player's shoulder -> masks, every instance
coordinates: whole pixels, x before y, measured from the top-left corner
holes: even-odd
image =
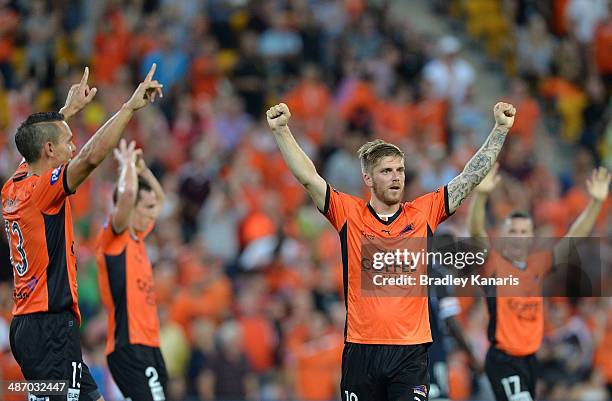
[[[12,176],[5,182],[3,184],[1,192],[2,205],[4,210],[10,209],[17,205],[18,201],[22,201],[27,198],[30,187],[28,186],[20,185],[24,180],[28,178],[28,172],[27,165],[25,162],[20,165]]]
[[[445,187],[443,186],[435,189],[431,191],[426,192],[419,195],[414,198],[403,203],[406,207],[411,208],[419,209],[423,205],[429,205],[435,202],[445,196]]]
[[[19,165],[15,171],[3,184],[3,192],[5,187],[7,187],[12,184],[15,180],[18,180],[23,178],[27,176],[28,172],[28,164],[24,161],[22,161]]]
[[[107,248],[113,244],[124,241],[126,240],[127,236],[126,237],[127,230],[121,233],[117,233],[114,229],[112,225],[112,218],[109,214],[105,219],[98,233],[96,244],[97,251],[104,253],[107,249]]]
[[[339,198],[344,202],[353,204],[358,205],[366,206],[367,202],[363,199],[359,197],[339,190],[329,183],[327,183],[330,196],[335,196]]]

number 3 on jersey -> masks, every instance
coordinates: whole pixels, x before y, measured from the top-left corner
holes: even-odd
[[[27,256],[23,248],[24,242],[24,238],[21,230],[16,220],[11,223],[9,221],[5,221],[5,230],[6,232],[10,250],[10,260],[12,265],[19,276],[23,276],[27,272],[28,266]],[[13,242],[12,237],[17,237],[17,243],[16,248],[19,255],[20,261],[15,261],[14,257],[13,246]]]

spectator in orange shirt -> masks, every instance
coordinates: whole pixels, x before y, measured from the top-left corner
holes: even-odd
[[[594,49],[595,63],[599,73],[603,75],[608,84],[608,88],[612,83],[612,3],[609,3],[609,10],[607,18],[599,24],[595,31],[594,44]]]
[[[525,150],[529,152],[533,149],[535,135],[540,115],[540,107],[534,98],[530,96],[526,82],[521,79],[517,78],[512,83],[510,96],[508,101],[516,106],[520,113],[517,117],[513,128],[514,136],[521,138],[525,146]]]
[[[102,20],[101,28],[95,39],[95,46],[93,58],[93,71],[96,76],[96,80],[103,84],[107,84],[113,82],[117,71],[126,63],[130,47],[130,36],[121,11],[118,9],[109,11]]]
[[[334,399],[339,390],[339,375],[341,368],[343,339],[341,335],[335,332],[331,334],[329,324],[324,314],[314,312],[309,319],[309,331],[306,341],[299,345],[290,357],[291,361],[294,385],[295,398],[306,401],[325,401]]]
[[[296,87],[291,90],[286,96],[287,103],[294,111],[294,116],[299,124],[304,124],[304,131],[315,143],[320,144],[323,132],[325,117],[329,110],[329,106],[331,102],[331,94],[327,86],[321,81],[320,72],[315,65],[311,64],[305,67],[302,71],[302,76]]]
[[[198,49],[198,53],[191,64],[192,90],[195,98],[205,97],[214,98],[217,93],[217,86],[220,76],[217,59],[217,51],[218,45],[214,38],[205,37]]]
[[[428,143],[435,143],[447,146],[447,136],[448,122],[447,118],[448,102],[443,98],[439,97],[435,94],[433,85],[428,81],[425,80],[421,82],[421,100],[417,102],[415,113],[415,131],[420,138]]]
[[[262,299],[255,291],[250,288],[244,288],[238,299],[238,305],[240,312],[238,323],[244,335],[243,340],[244,351],[246,356],[253,371],[257,373],[264,373],[273,368],[274,362],[274,353],[278,344],[278,339],[271,323],[262,312]]]
[[[170,319],[178,323],[185,328],[191,320],[200,317],[220,320],[230,308],[232,293],[230,280],[223,273],[223,266],[217,261],[211,261],[208,271],[196,270],[186,285],[182,287],[171,305],[170,315]]]
[[[412,102],[413,97],[410,88],[400,83],[395,89],[393,97],[387,100],[385,99],[378,102],[374,116],[375,128],[376,132],[382,139],[392,142],[400,142],[405,138],[413,135],[414,129],[416,109]]]
[[[372,125],[372,121],[378,99],[372,84],[371,76],[362,72],[359,66],[353,61],[349,60],[345,62],[344,68],[348,71],[337,92],[337,105],[340,116],[344,121],[347,121],[350,128],[364,132],[370,132]]]
[[[8,7],[3,7],[0,11],[0,25],[2,28],[0,31],[0,73],[3,79],[5,87],[9,89],[13,88],[14,83],[13,73],[14,75],[14,68],[11,62],[15,49],[14,41],[15,37],[15,30],[19,24],[19,17],[16,12]]]

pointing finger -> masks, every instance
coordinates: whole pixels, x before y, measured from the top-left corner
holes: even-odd
[[[156,63],[153,63],[145,79],[146,83],[147,82],[151,81],[154,74],[156,70]]]
[[[80,82],[81,85],[86,85],[87,83],[88,78],[89,74],[89,68],[87,67],[85,67],[84,73]]]

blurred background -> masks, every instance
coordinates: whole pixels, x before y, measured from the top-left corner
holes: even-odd
[[[378,137],[398,144],[406,153],[408,200],[448,183],[463,167],[493,127],[492,105],[501,99],[515,104],[519,113],[500,159],[503,181],[491,195],[486,218],[493,234],[504,215],[516,208],[531,210],[540,236],[562,236],[588,201],[584,181],[596,164],[612,168],[612,6],[608,0],[418,0],[403,1],[325,0],[98,0],[0,0],[0,178],[5,182],[21,160],[12,139],[19,124],[32,112],[61,109],[70,84],[79,81],[85,65],[90,66],[90,85],[99,88],[94,102],[69,122],[79,148],[128,97],[154,61],[157,79],[164,84],[164,97],[136,114],[125,134],[144,149],[145,160],[164,186],[168,198],[156,228],[147,241],[149,257],[154,265],[162,347],[170,377],[168,396],[170,400],[337,400],[345,315],[339,240],[332,227],[319,214],[284,164],[265,122],[265,108],[283,100],[291,107],[291,129],[324,178],[340,190],[365,197],[356,150],[365,141]],[[546,337],[541,353],[540,397],[550,400],[607,400],[612,392],[612,304],[608,298],[574,299],[547,299]],[[94,249],[95,238],[110,207],[117,165],[109,158],[71,199],[74,216],[84,357],[107,401],[122,399],[107,370],[105,357],[106,315],[100,304]],[[12,275],[5,236],[0,235],[0,375],[4,380],[21,376],[9,350],[8,335],[12,304]],[[449,359],[450,392],[453,400],[492,399],[485,384],[468,369],[467,357],[452,344]],[[481,299],[462,298],[459,320],[478,358],[485,360],[487,314]],[[610,272],[612,222],[608,198],[593,235],[604,238],[602,259]],[[442,227],[466,236],[467,201]]]

